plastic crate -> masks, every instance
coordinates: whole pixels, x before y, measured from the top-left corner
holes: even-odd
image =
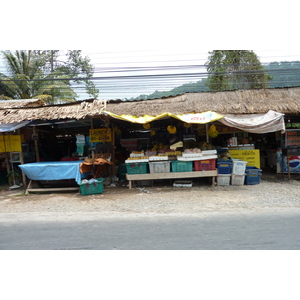
[[[194,161],[194,170],[196,171],[200,171],[215,170],[216,168],[216,159],[210,159],[206,160]]]
[[[138,162],[134,163],[126,163],[126,169],[128,174],[144,174],[148,173],[148,163],[144,162]]]
[[[218,174],[231,174],[232,162],[232,160],[218,159],[217,162]]]
[[[231,177],[231,185],[244,185],[245,179],[245,174],[242,175],[238,174],[232,174]]]
[[[80,186],[80,191],[82,195],[87,195],[103,193],[104,189],[103,180],[103,178],[98,178],[97,181],[90,183],[81,183]]]
[[[170,171],[170,161],[156,161],[154,162],[149,162],[149,167],[150,173],[169,173]]]
[[[229,186],[230,184],[230,182],[231,174],[218,174],[217,177],[217,184],[221,186]]]
[[[261,173],[248,173],[247,175],[246,173],[245,180],[245,184],[248,185],[253,185],[260,184]]]
[[[236,159],[233,159],[232,162],[232,174],[240,175],[244,175],[245,173],[247,161],[240,160]]]
[[[171,161],[172,167],[172,172],[189,172],[193,171],[193,161]]]
[[[252,173],[253,174],[260,174],[262,173],[262,169],[256,168],[258,167],[250,166],[246,166],[246,168],[245,173],[248,174]]]

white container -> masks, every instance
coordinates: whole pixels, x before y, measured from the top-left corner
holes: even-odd
[[[217,159],[217,155],[202,155],[204,156],[194,157],[189,157],[177,156],[177,160],[180,161],[195,161],[204,160],[213,159]]]
[[[169,173],[170,171],[170,161],[160,161],[150,162],[149,160],[149,169],[150,173]]]
[[[245,173],[247,161],[237,160],[239,159],[232,159],[233,164],[232,167],[232,174],[239,175],[244,175]]]
[[[129,159],[131,160],[127,159],[129,160],[125,160],[125,163],[129,164],[132,163],[136,163],[149,162],[149,159]]]
[[[245,179],[245,174],[242,175],[232,174],[231,179],[231,185],[244,185]]]
[[[190,158],[197,157],[195,158],[199,157],[202,157],[202,153],[182,153],[182,157]]]
[[[130,157],[141,157],[146,155],[143,153],[130,153]]]
[[[212,155],[217,154],[217,150],[204,150],[202,151],[202,155],[205,155],[203,156],[208,155]]]
[[[231,174],[218,174],[217,177],[217,184],[221,186],[229,186],[230,184],[230,182]]]
[[[179,181],[174,181],[173,186],[174,187],[192,187],[192,181],[177,180]]]
[[[167,161],[168,160],[168,156],[150,156],[149,159],[149,161]]]

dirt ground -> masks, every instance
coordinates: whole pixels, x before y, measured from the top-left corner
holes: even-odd
[[[209,212],[225,210],[227,211],[240,209],[247,210],[259,210],[269,208],[275,209],[294,208],[300,208],[300,191],[299,186],[300,180],[299,176],[295,176],[288,180],[287,176],[283,177],[272,173],[266,173],[261,176],[260,184],[254,185],[230,186],[211,186],[207,177],[197,180],[193,180],[193,187],[173,187],[173,183],[168,180],[159,181],[149,186],[136,186],[132,189],[129,189],[126,181],[118,183],[118,187],[108,186],[104,186],[104,190],[102,194],[82,195],[78,192],[63,192],[31,193],[26,197],[24,188],[9,190],[7,186],[3,186],[0,195],[0,213],[53,213],[57,212],[64,213],[97,212],[107,215],[115,213],[130,214],[128,213],[141,214],[181,214],[203,212]]]

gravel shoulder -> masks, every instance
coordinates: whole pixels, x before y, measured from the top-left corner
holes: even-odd
[[[162,214],[166,215],[175,214],[194,214],[206,212],[241,211],[259,211],[267,209],[280,210],[289,209],[300,210],[300,192],[299,185],[300,181],[297,177],[290,180],[267,175],[262,176],[260,184],[256,185],[231,186],[218,186],[212,187],[206,182],[198,182],[190,188],[180,188],[160,182],[160,185],[156,185],[149,187],[137,187],[129,190],[125,183],[120,183],[118,187],[105,187],[103,194],[98,194],[82,196],[79,192],[57,193],[32,193],[27,196],[24,195],[24,189],[11,190],[3,189],[0,193],[0,217],[4,214],[31,214],[48,216],[54,214],[64,214],[68,215],[72,214],[95,213],[105,216],[117,215],[129,215]]]

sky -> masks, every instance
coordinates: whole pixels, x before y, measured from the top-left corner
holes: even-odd
[[[84,55],[89,56],[95,68],[95,76],[103,78],[97,81],[100,91],[99,99],[121,99],[135,97],[141,94],[149,94],[155,91],[169,90],[184,83],[199,81],[202,76],[172,76],[172,78],[135,78],[106,78],[118,76],[193,73],[206,71],[201,67],[207,60],[209,51],[218,49],[243,50],[254,50],[263,63],[279,60],[300,60],[300,47],[297,40],[298,17],[293,5],[294,1],[285,0],[285,5],[277,2],[271,4],[255,0],[242,7],[239,1],[205,1],[187,0],[183,2],[175,1],[115,1],[104,1],[94,2],[87,0],[84,5],[71,5],[69,1],[61,2],[54,1],[52,6],[47,7],[47,19],[43,10],[43,17],[25,18],[24,34],[20,29],[20,21],[23,17],[22,10],[27,8],[32,1],[20,2],[20,9],[13,18],[5,16],[10,30],[2,31],[2,44],[0,48],[4,50],[37,49],[82,49]],[[77,90],[81,100],[88,98],[83,88]],[[59,2],[59,7],[54,5]]]

